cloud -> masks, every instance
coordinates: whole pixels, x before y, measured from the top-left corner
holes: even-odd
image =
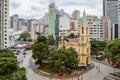
[[[36,18],[38,19],[42,17],[43,15],[44,17],[45,12],[48,12],[48,9],[49,3],[54,2],[55,2],[57,8],[60,9],[65,9],[63,10],[71,15],[72,13],[75,9],[80,10],[80,12],[82,12],[84,8],[84,5],[87,13],[87,14],[91,15],[102,16],[102,0],[10,0],[10,16],[16,14],[17,14],[21,17],[19,18],[25,18],[29,19],[32,18]]]

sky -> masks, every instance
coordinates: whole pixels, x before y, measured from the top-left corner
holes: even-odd
[[[18,14],[20,18],[29,19],[34,19],[32,18],[37,19],[42,18],[43,15],[44,17],[45,12],[48,12],[48,7],[51,2],[54,2],[56,6],[56,8],[60,9],[58,10],[62,9],[67,13],[71,15],[74,10],[79,10],[80,12],[81,17],[82,15],[82,13],[84,9],[86,10],[86,14],[89,15],[95,15],[99,17],[102,16],[103,12],[102,14],[103,10],[102,12],[102,0],[12,0],[8,1],[10,2],[10,12],[9,10],[10,16],[16,14]]]

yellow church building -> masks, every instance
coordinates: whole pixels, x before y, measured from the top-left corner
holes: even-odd
[[[87,24],[87,19],[86,14],[84,9],[82,20],[82,22],[80,26],[80,37],[78,38],[68,39],[68,41],[64,41],[66,42],[64,44],[66,48],[70,48],[70,47],[75,49],[76,50],[78,54],[79,66],[86,66],[91,63],[89,62],[91,61],[90,58],[90,43],[89,32],[89,28]],[[62,44],[58,45],[61,47],[64,45]]]

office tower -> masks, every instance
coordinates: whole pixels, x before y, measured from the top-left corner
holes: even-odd
[[[11,28],[14,28],[14,31],[18,31],[19,29],[19,16],[18,15],[14,15],[10,17],[11,22],[10,20],[11,24]]]
[[[80,18],[80,11],[78,10],[74,10],[73,14],[72,15],[72,19],[77,20]]]
[[[48,34],[51,35],[53,35],[55,38],[55,24],[56,26],[55,22],[56,18],[56,13],[55,6],[52,2],[49,6],[49,30]]]
[[[112,31],[112,38],[113,40],[117,38],[118,38],[119,34],[118,36],[118,24],[114,24],[116,25],[113,25],[111,29]]]
[[[19,29],[17,30],[22,31],[28,31],[28,25],[27,20],[23,19],[19,19],[18,24]]]
[[[120,0],[118,0],[118,36],[120,39]],[[116,24],[115,26],[117,26]]]
[[[8,25],[9,11],[9,0],[0,0],[0,49],[3,49],[9,47],[8,33]]]
[[[105,16],[110,19],[111,23],[111,25],[116,24],[118,24],[118,0],[103,0],[103,16]]]
[[[110,28],[112,28],[110,24],[111,24],[109,19],[107,17],[103,16],[102,19],[105,23],[104,27],[105,25],[105,35],[106,41],[112,40],[112,34],[111,36],[112,32],[112,29]],[[117,32],[118,32],[118,31],[117,30]]]
[[[58,37],[59,37],[59,19],[61,15],[60,16],[60,12],[57,8],[56,10],[56,14],[55,27],[55,36]]]
[[[118,25],[118,0],[103,0],[103,16],[107,17],[110,21],[111,25],[111,27]],[[120,35],[120,31],[116,31],[119,32]],[[118,35],[118,34],[119,33],[115,34]],[[120,36],[119,35],[119,37],[120,37]]]

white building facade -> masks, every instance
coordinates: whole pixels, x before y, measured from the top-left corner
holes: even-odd
[[[63,36],[62,37],[67,35],[68,32],[69,34],[70,28],[70,18],[64,15],[65,16],[61,16],[59,19],[59,36]]]
[[[103,41],[104,41],[106,40],[105,33],[106,28],[105,30],[106,27],[106,24],[104,20],[100,18],[98,18],[95,16],[87,16],[88,25],[89,25],[90,34],[90,38],[93,39]]]
[[[9,23],[8,25],[9,20],[8,22],[9,16],[9,0],[0,0],[0,49],[8,48],[9,46],[9,40],[8,31],[8,27]]]

